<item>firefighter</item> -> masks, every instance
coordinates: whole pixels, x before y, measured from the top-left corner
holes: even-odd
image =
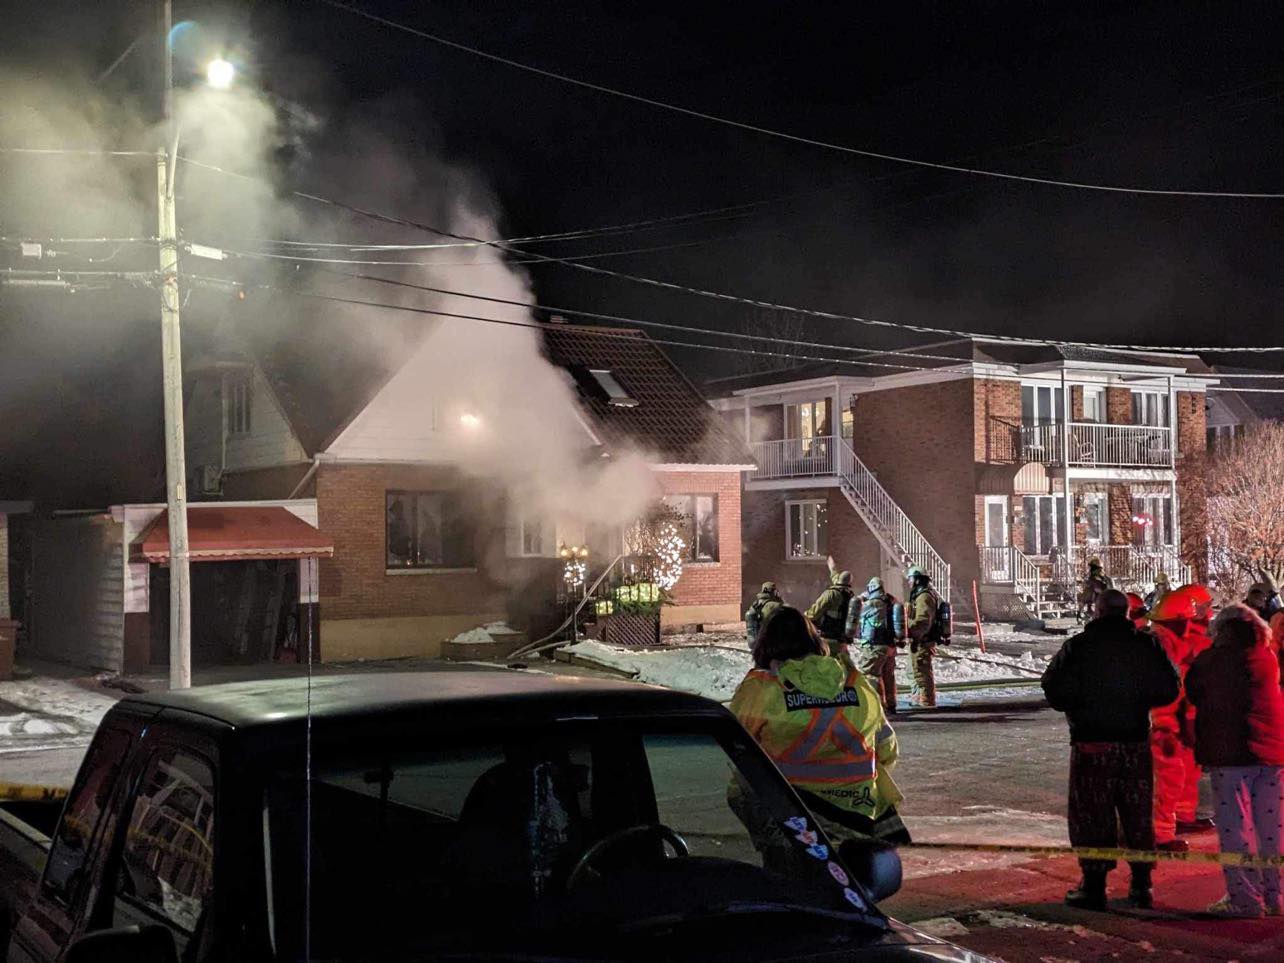
[[[859,598],[860,606],[856,624],[856,638],[859,644],[855,666],[878,689],[886,714],[896,714],[896,699],[895,660],[897,646],[902,644],[904,633],[904,607],[886,592],[881,578],[876,576],[868,581],[865,592]]]
[[[1156,849],[1183,852],[1191,847],[1179,834],[1200,831],[1211,827],[1211,821],[1197,816],[1198,787],[1201,771],[1194,758],[1193,747],[1194,709],[1185,699],[1183,690],[1175,701],[1152,710],[1150,739],[1154,774],[1153,812]],[[1182,680],[1196,655],[1206,647],[1206,626],[1200,626],[1196,592],[1184,588],[1170,593],[1150,612],[1151,628]]]
[[[1273,615],[1284,608],[1277,585],[1271,576],[1259,570],[1260,580],[1252,585],[1243,601],[1245,605],[1252,609],[1265,621],[1269,622]]]
[[[1079,597],[1079,614],[1081,621],[1086,613],[1090,617],[1095,610],[1097,602],[1101,594],[1113,587],[1111,579],[1105,574],[1100,559],[1094,556],[1088,560],[1088,572],[1083,582]]]
[[[930,576],[919,565],[911,565],[905,575],[910,586],[906,616],[914,684],[911,695],[911,704],[932,708],[936,703],[933,659],[937,644],[942,641],[938,618],[941,600],[931,584]]]
[[[1130,592],[1126,594],[1129,604],[1128,618],[1133,621],[1135,626],[1140,629],[1145,629],[1149,623],[1148,612],[1150,607],[1140,595],[1134,592]]]
[[[903,797],[890,776],[898,755],[896,736],[870,683],[858,670],[844,667],[837,659],[828,655],[812,621],[796,609],[782,605],[764,625],[753,650],[754,667],[735,691],[730,707],[750,735],[763,747],[834,841],[857,835],[906,844],[911,840],[895,808]]]
[[[1145,610],[1153,609],[1158,603],[1165,596],[1172,590],[1168,576],[1162,571],[1156,574],[1153,590],[1145,596]]]
[[[854,628],[855,609],[852,605],[853,596],[851,572],[845,571],[835,572],[831,570],[831,580],[829,585],[812,604],[805,613],[815,626],[821,636],[829,645],[831,653],[837,655],[844,654]]]
[[[767,617],[783,603],[783,599],[778,593],[775,581],[768,580],[762,583],[761,589],[746,612],[745,617],[748,641],[752,645]]]

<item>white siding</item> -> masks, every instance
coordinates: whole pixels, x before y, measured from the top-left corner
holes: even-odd
[[[184,427],[189,488],[192,493],[198,492],[200,465],[219,465],[222,457],[221,448],[222,414],[221,391],[221,377],[216,373],[203,372],[192,377],[191,395],[187,403],[184,415]]]
[[[37,524],[33,533],[31,648],[38,657],[99,669],[122,670],[124,613],[123,596],[123,526],[107,515],[51,519]]]
[[[227,471],[239,471],[266,468],[307,461],[308,457],[295,435],[260,369],[255,365],[251,393],[251,431],[247,434],[228,434],[227,439]]]

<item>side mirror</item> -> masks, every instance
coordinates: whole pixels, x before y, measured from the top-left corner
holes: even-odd
[[[838,846],[839,856],[870,899],[877,903],[897,893],[902,886],[902,865],[896,848],[890,844],[872,839],[847,839]]]
[[[66,963],[177,963],[177,952],[171,932],[163,926],[154,924],[145,926],[131,926],[88,933],[70,946],[64,959]]]

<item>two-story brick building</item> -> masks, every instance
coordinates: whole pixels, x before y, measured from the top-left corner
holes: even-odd
[[[759,468],[744,481],[744,592],[773,577],[793,601],[809,601],[824,583],[827,554],[861,580],[878,573],[900,586],[907,560],[923,565],[960,609],[970,609],[972,582],[977,582],[983,611],[994,615],[1047,614],[1066,608],[1065,596],[1091,556],[1100,556],[1108,572],[1127,585],[1147,586],[1160,570],[1183,579],[1202,552],[1202,486],[1198,483],[1205,443],[1205,392],[1216,376],[1197,357],[1035,346],[978,339],[946,342],[913,350],[724,380],[709,386],[716,407],[747,437]]]
[[[718,622],[739,618],[741,575],[740,473],[752,465],[747,449],[655,343],[640,331],[550,323],[533,332],[501,329],[503,337],[538,341],[531,365],[506,370],[506,384],[460,371],[461,338],[500,337],[485,326],[441,325],[427,333],[394,371],[371,368],[366,377],[328,384],[282,354],[213,349],[189,365],[188,459],[192,497],[251,499],[315,498],[318,527],[333,541],[334,555],[319,561],[319,651],[326,660],[438,654],[445,638],[498,619],[522,629],[538,629],[562,574],[559,546],[584,544],[591,549],[590,578],[623,551],[623,527],[605,511],[562,504],[537,509],[522,484],[524,472],[544,491],[559,472],[569,483],[617,460],[618,499],[607,487],[604,501],[625,504],[644,484],[650,499],[663,499],[683,516],[687,559],[663,618],[666,623]],[[514,447],[509,465],[477,458],[474,449],[503,427]],[[551,466],[541,451],[540,436],[569,426],[578,439]],[[522,438],[499,420],[520,418]],[[486,349],[500,352],[517,342],[496,340]],[[562,392],[547,390],[550,376],[563,385]]]

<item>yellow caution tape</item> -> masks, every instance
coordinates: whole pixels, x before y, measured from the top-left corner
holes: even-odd
[[[67,797],[69,790],[63,787],[0,782],[0,802],[61,802]]]
[[[1056,857],[1073,857],[1083,859],[1154,863],[1167,862],[1207,863],[1257,869],[1284,869],[1284,855],[1262,856],[1232,852],[1136,850],[1109,848],[1037,846],[1029,845],[933,842],[915,842],[898,849],[926,849],[952,851],[1006,853]]]

